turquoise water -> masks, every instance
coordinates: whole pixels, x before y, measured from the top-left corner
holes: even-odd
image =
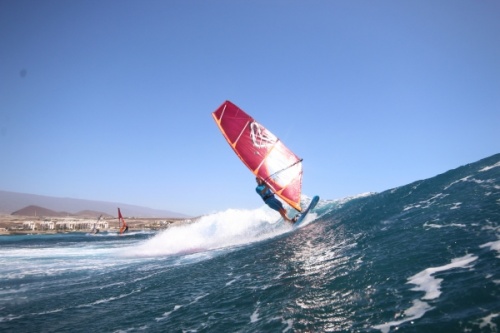
[[[379,193],[338,200],[321,200],[303,228],[297,230],[278,222],[276,213],[264,207],[254,210],[230,210],[203,217],[199,222],[154,233],[135,233],[122,237],[112,233],[95,236],[83,234],[0,236],[0,332],[346,332],[498,332],[500,321],[500,154],[428,179]]]

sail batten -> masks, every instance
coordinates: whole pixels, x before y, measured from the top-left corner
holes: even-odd
[[[233,148],[236,147],[237,144],[239,140],[245,131],[245,129],[248,124],[248,121],[247,123],[242,129],[239,136],[238,137],[235,141],[233,145]]]
[[[217,110],[212,113],[214,120],[228,143],[240,159],[254,175],[263,179],[273,191],[277,195],[295,209],[301,211],[300,201],[302,182],[302,160],[283,144],[283,142],[262,125],[230,101],[225,101]]]

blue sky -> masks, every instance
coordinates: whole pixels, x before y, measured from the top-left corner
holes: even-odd
[[[429,177],[500,152],[500,1],[477,1],[183,1],[74,1],[2,0],[0,6],[0,190],[125,203],[197,215],[233,208],[257,208],[263,203],[254,191],[254,177],[231,151],[210,115],[224,101],[229,99],[267,127],[304,160],[303,194],[331,200],[370,191],[378,192]]]

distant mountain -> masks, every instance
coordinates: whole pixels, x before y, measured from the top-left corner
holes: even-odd
[[[39,217],[43,216],[50,217],[62,217],[70,215],[69,213],[65,212],[57,212],[49,209],[34,205],[30,205],[14,212],[10,215],[26,216],[30,216]]]
[[[96,213],[99,212],[113,216],[117,216],[117,208],[120,207],[122,214],[128,217],[151,217],[174,218],[186,218],[190,216],[181,213],[164,210],[153,209],[139,206],[120,203],[107,202],[68,198],[62,198],[21,193],[4,191],[0,191],[0,213],[7,214],[11,214],[29,206],[37,206],[40,208],[46,209],[55,213],[62,212],[69,215],[76,215],[95,216],[89,215],[89,211]],[[50,216],[45,214],[43,216]]]
[[[111,215],[99,212],[88,210],[81,211],[73,214],[66,212],[58,212],[42,207],[34,205],[30,205],[14,212],[10,215],[22,216],[45,217],[63,217],[74,216],[92,218],[98,218],[99,216],[106,217],[113,217]]]

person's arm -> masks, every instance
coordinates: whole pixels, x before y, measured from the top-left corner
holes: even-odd
[[[260,190],[260,194],[263,196],[265,193],[267,189],[267,185],[264,183],[259,186],[262,186],[262,190]]]
[[[268,183],[264,183],[264,188],[262,192],[263,194],[267,192],[268,190],[270,193],[274,193],[273,192],[267,184]]]

